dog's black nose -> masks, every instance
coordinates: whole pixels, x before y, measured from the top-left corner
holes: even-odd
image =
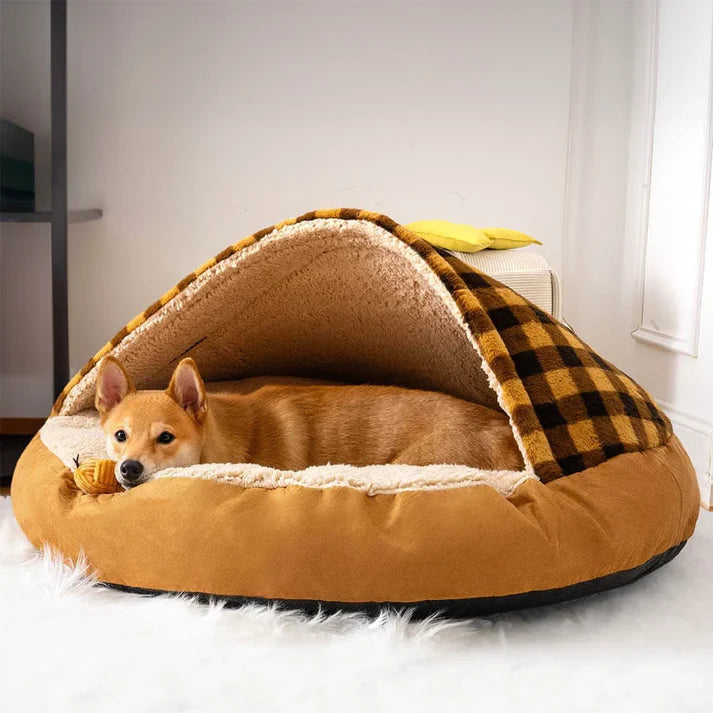
[[[120,466],[121,475],[128,481],[133,481],[139,478],[143,472],[143,466],[140,461],[132,460],[124,460]]]

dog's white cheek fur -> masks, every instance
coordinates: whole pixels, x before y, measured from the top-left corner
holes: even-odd
[[[117,445],[113,435],[106,436],[106,450],[110,459],[116,461],[116,464],[114,470],[114,475],[118,482],[124,487],[126,487],[123,482],[120,470],[121,459]]]
[[[106,450],[108,455],[111,460],[119,460],[119,455],[115,440],[113,436],[106,436]]]
[[[200,462],[200,446],[188,443],[184,443],[179,448],[173,463],[172,462],[171,467],[186,467],[199,464]]]
[[[144,475],[141,482],[151,479],[156,473],[167,468],[176,467],[185,467],[200,464],[200,447],[186,443],[179,446],[174,458],[169,461],[162,461],[160,464],[149,458],[141,458],[141,462],[144,467]]]

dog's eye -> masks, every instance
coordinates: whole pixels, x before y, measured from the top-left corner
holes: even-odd
[[[127,440],[127,435],[125,431],[123,430],[118,430],[114,435],[116,440],[119,442],[123,442]]]
[[[157,439],[158,443],[165,444],[171,443],[175,439],[174,435],[169,432],[165,431],[159,435]]]

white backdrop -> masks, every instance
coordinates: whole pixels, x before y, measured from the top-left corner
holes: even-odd
[[[544,241],[542,252],[563,277],[565,315],[584,339],[635,377],[666,405],[696,464],[707,493],[713,426],[713,250],[706,220],[710,174],[710,49],[713,5],[707,0],[641,0],[635,3],[573,0],[354,3],[276,2],[69,2],[69,190],[71,207],[102,207],[103,220],[72,227],[70,238],[70,335],[72,368],[79,368],[119,327],[197,265],[241,237],[274,222],[317,207],[350,206],[373,208],[404,222],[431,217],[518,228]],[[45,416],[51,402],[47,228],[3,225],[0,413],[5,416]],[[3,116],[38,132],[38,193],[45,201],[48,125],[48,3],[4,2],[0,7]],[[671,349],[695,334],[695,355]]]
[[[242,236],[281,220],[317,207],[352,206],[379,210],[403,222],[434,217],[517,228],[541,238],[545,255],[556,268],[560,265],[569,106],[572,11],[571,1],[330,3],[328,2],[69,2],[69,194],[71,207],[102,207],[105,215],[100,222],[73,226],[69,237],[71,366],[78,369],[116,330],[196,266]],[[46,262],[26,269],[20,247],[3,258],[3,279],[21,269],[24,280],[13,287],[13,320],[7,314],[11,301],[3,300],[2,403],[2,415],[45,416],[50,403],[48,368],[31,358],[37,341],[50,343],[46,320],[35,326],[41,306],[25,302],[25,294],[38,285],[44,291],[48,276]],[[47,45],[46,3],[2,3],[2,65],[6,68]],[[22,76],[9,70],[3,77],[3,113],[46,136],[49,117],[44,86],[31,81],[46,69],[37,61]],[[20,245],[33,230],[40,250],[49,229],[3,225],[3,244]]]

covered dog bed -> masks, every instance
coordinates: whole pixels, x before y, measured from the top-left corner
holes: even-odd
[[[84,554],[103,582],[135,591],[191,592],[235,601],[278,600],[307,608],[371,609],[385,604],[414,607],[419,615],[439,610],[455,615],[472,615],[565,600],[633,581],[673,558],[693,532],[699,506],[694,470],[668,420],[642,388],[595,353],[563,325],[507,287],[433,247],[387,217],[365,211],[344,209],[313,212],[258,232],[210,259],[127,325],[86,364],[61,393],[45,426],[20,458],[12,483],[12,500],[19,523],[36,547],[47,543],[73,560]],[[110,352],[122,360],[139,388],[164,388],[177,362],[192,355],[210,383],[266,374],[402,385],[440,391],[504,410],[526,463],[524,471],[481,471],[456,465],[355,467],[341,463],[293,472],[277,471],[254,464],[210,464],[164,471],[147,484],[115,495],[85,495],[74,486],[72,457],[104,457],[104,444],[93,402],[98,361]]]

